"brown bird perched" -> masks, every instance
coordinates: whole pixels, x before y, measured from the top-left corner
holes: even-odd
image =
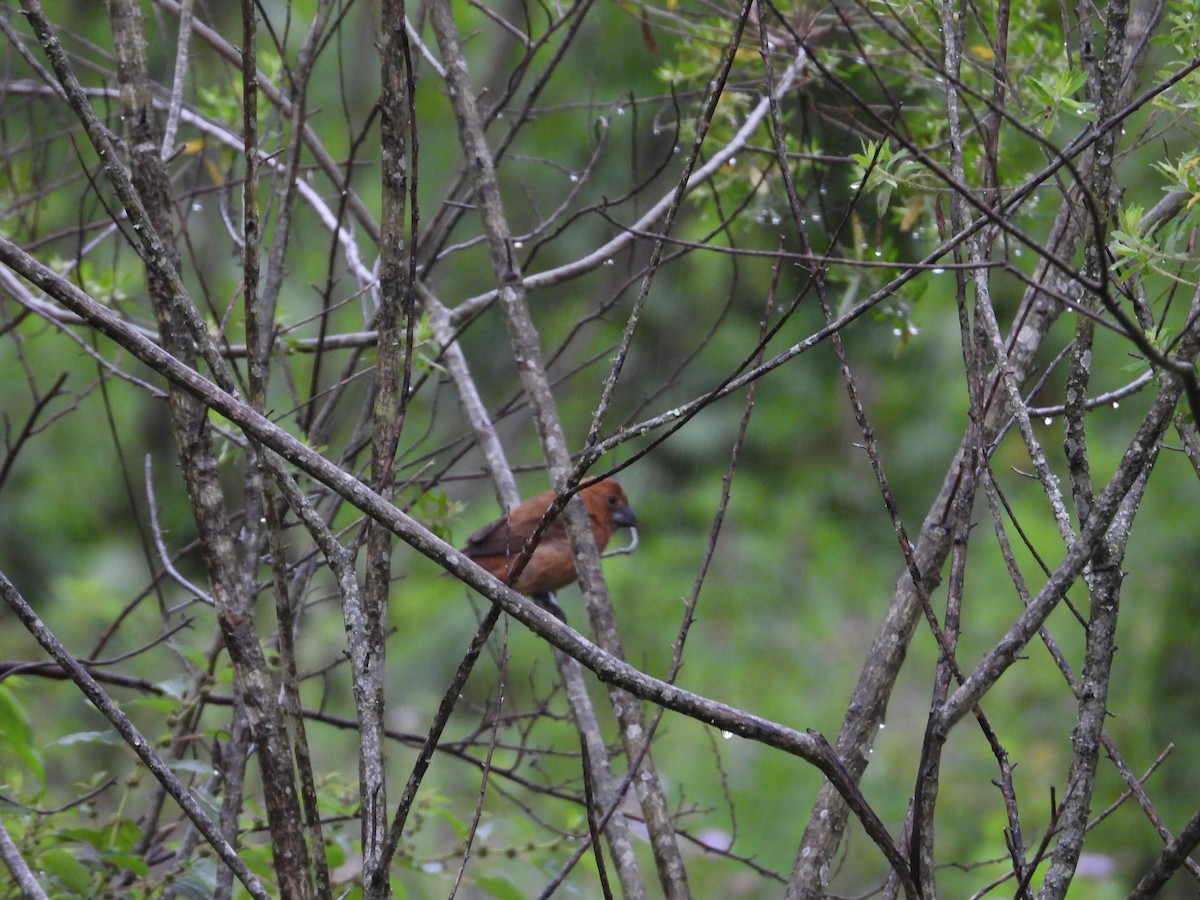
[[[508,582],[510,571],[520,557],[523,548],[555,500],[555,492],[551,490],[539,494],[521,503],[507,515],[483,527],[469,537],[464,551],[468,557],[501,581]],[[533,597],[550,593],[575,581],[578,574],[562,517],[550,523],[513,586],[520,593]],[[636,527],[636,518],[621,487],[612,478],[589,484],[579,492],[587,511],[597,548],[603,551],[616,527]]]

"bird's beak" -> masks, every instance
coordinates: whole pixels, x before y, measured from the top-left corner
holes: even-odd
[[[631,507],[627,506],[614,511],[612,519],[615,526],[622,527],[628,527],[632,528],[637,526],[637,519]]]

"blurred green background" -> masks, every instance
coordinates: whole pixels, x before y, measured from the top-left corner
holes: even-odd
[[[687,641],[681,686],[773,720],[835,739],[852,687],[904,564],[828,341],[761,378],[722,530]],[[54,328],[4,300],[0,400],[8,444],[59,373],[67,379],[0,484],[0,567],[69,647],[83,657],[162,566],[148,557],[143,457],[151,453],[161,526],[172,550],[186,550],[196,535],[176,471],[166,403],[133,383],[100,377],[96,362]],[[711,71],[716,51],[664,30],[651,50],[635,9],[598,5],[499,168],[526,273],[550,270],[601,245],[671,186],[690,144],[695,85],[681,79],[673,101],[663,75]],[[1136,774],[1174,746],[1147,786],[1167,826],[1176,830],[1196,809],[1197,688],[1195,475],[1182,454],[1166,450],[1158,461],[1129,542],[1108,732]],[[967,402],[952,273],[929,273],[841,333],[907,534],[915,538],[965,429]],[[658,729],[653,754],[688,834],[753,862],[753,867],[687,847],[697,897],[780,897],[796,848],[821,778],[801,761],[668,713]],[[638,551],[605,563],[629,661],[663,677],[707,544],[746,390],[715,403],[619,475],[641,522]],[[656,275],[604,431],[666,411],[715,387],[753,352],[771,281],[773,259],[702,251],[677,256],[673,245]],[[61,739],[107,727],[69,685],[25,674],[0,682],[0,793],[41,809],[69,802],[109,772],[119,783],[79,812],[99,823],[135,810],[149,787],[129,751],[96,737]],[[917,260],[938,242],[928,206],[920,229],[898,227],[908,190],[878,211],[871,196],[852,206],[860,128],[816,80],[789,99],[789,141],[822,159],[797,161],[797,178],[816,250],[833,249],[897,262]],[[588,275],[530,294],[568,437],[581,446],[651,246],[642,240]],[[421,736],[473,630],[482,602],[403,546],[396,555],[389,650],[389,725]],[[532,755],[501,749],[495,761],[546,784],[576,777],[575,740],[547,646],[513,625],[473,675],[447,738],[480,740],[480,711],[503,696],[501,743],[536,746]],[[498,512],[475,450],[451,461],[468,431],[427,341],[397,463],[413,511],[459,543]],[[1040,841],[1067,772],[1075,703],[1041,645],[1034,644],[982,703],[1013,762],[1027,845]],[[944,897],[965,896],[1004,871],[1006,817],[991,751],[969,721],[955,730],[945,755],[937,843]],[[536,892],[568,853],[549,829],[586,830],[577,804],[550,801],[497,774],[488,795],[467,881],[475,896]],[[397,879],[407,897],[445,897],[479,788],[479,768],[448,753],[435,758]],[[335,158],[346,158],[376,96],[375,9],[350,5],[308,91],[312,125]],[[186,210],[188,284],[219,311],[236,294],[241,269],[220,222],[221,182],[237,169],[231,152],[206,141],[171,164]],[[862,788],[893,834],[903,824],[930,701],[935,643],[920,626]],[[525,496],[548,486],[498,310],[488,310],[461,333],[462,346],[490,410],[510,409],[498,423]],[[969,670],[1009,626],[1020,609],[981,503],[970,550],[959,661]],[[317,579],[301,621],[306,706],[351,716],[342,618],[328,580]],[[1161,845],[1140,811],[1128,801],[1097,826],[1074,897],[1122,896]],[[92,156],[82,141],[43,136],[62,111],[4,95],[11,198]],[[3,231],[37,243],[40,259],[71,259],[74,227],[104,217],[94,189],[76,173],[30,210],[7,200]],[[280,316],[296,324],[320,311],[322,286],[347,299],[354,288],[315,220],[298,221]],[[437,77],[418,81],[420,211],[431,220],[460,164],[452,115]],[[998,445],[991,466],[1031,544],[1051,567],[1064,552],[1016,432]],[[673,236],[702,242],[747,194],[768,161],[766,131],[709,191],[684,204]],[[494,285],[485,249],[466,215],[423,277],[449,307]],[[313,722],[308,730],[330,815],[354,812],[356,737],[351,729]],[[712,243],[747,250],[801,249],[776,180]],[[210,608],[189,606],[190,628],[112,668],[174,690],[182,657],[208,647],[215,629]],[[77,277],[94,294],[136,317],[149,317],[135,255],[114,244]],[[1103,485],[1153,397],[1149,389],[1088,417],[1093,473]],[[495,94],[520,53],[477,8],[458,9],[473,68]],[[237,120],[237,72],[198,42],[193,102],[207,115]],[[870,840],[852,826],[832,886],[846,896],[869,890],[886,872]],[[1093,369],[1094,394],[1129,383],[1139,371],[1126,343],[1101,329]],[[115,659],[159,635],[158,600],[136,604],[101,655]],[[313,357],[290,354],[273,380],[272,408],[289,428],[295,395],[307,396]],[[1151,143],[1121,158],[1121,182],[1147,206],[1160,196]],[[828,294],[836,310],[867,295],[889,272],[832,266]],[[124,709],[153,739],[165,735],[171,702],[113,688]],[[822,327],[817,298],[809,293],[765,350],[768,358]],[[175,20],[157,8],[148,21],[154,71],[169,78]],[[43,656],[9,612],[0,610],[0,658],[21,661]],[[1047,624],[1077,672],[1082,663],[1083,629],[1065,608]],[[603,135],[604,144],[561,230],[525,235],[571,194]],[[713,139],[755,100],[749,64],[727,97]],[[807,289],[805,267],[783,263],[771,322]],[[365,390],[361,377],[341,405],[330,456],[344,451]],[[104,341],[75,329],[105,360],[160,388],[161,381]],[[996,274],[992,290],[1005,328],[1023,287],[1013,274]],[[61,3],[50,14],[103,47],[107,26],[70,16],[86,5]],[[377,213],[376,151],[366,151],[353,186]],[[926,72],[906,87],[918,101],[912,115],[936,117],[940,101]],[[1120,796],[1124,784],[1103,759],[1093,814]],[[1036,426],[1064,486],[1060,420]],[[831,38],[825,49],[849,81],[866,91],[870,81]],[[332,331],[363,328],[360,302],[352,298],[331,316]],[[1005,149],[1016,173],[1035,163],[1033,144],[1017,135]],[[397,796],[415,753],[397,742],[389,757]],[[1021,226],[1042,235],[1060,198],[1048,195]],[[590,858],[570,880],[570,896],[598,896]],[[1073,320],[1063,319],[1045,343],[1043,365],[1069,341]],[[222,462],[231,494],[238,494],[242,455],[231,445]],[[575,587],[558,599],[576,628],[587,622]],[[1034,404],[1061,403],[1062,373],[1053,372]],[[357,825],[347,820],[335,834],[349,860]],[[1028,550],[1017,555],[1033,591],[1042,581]],[[622,464],[648,441],[626,443],[602,464]],[[178,561],[188,578],[204,581],[194,549]],[[44,784],[21,749],[31,745],[43,754]],[[226,36],[238,28],[230,10],[212,11]],[[326,385],[345,363],[333,354],[322,365]],[[211,708],[203,726],[219,731],[223,707]],[[229,670],[221,668],[213,692],[229,695]],[[240,312],[229,318],[229,339],[240,341]],[[168,606],[188,595],[164,583]],[[1031,271],[1033,260],[1011,255],[1014,268]],[[1087,597],[1080,586],[1070,597],[1086,613]],[[313,176],[332,203],[335,189]],[[316,335],[313,321],[292,335]]]

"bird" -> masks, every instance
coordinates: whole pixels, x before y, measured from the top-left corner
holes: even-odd
[[[536,495],[519,504],[506,515],[469,535],[463,553],[499,580],[509,583],[511,570],[521,556],[523,548],[556,498],[556,491],[551,490]],[[563,520],[560,516],[550,523],[512,587],[520,593],[535,599],[549,594],[575,581],[578,574]],[[603,552],[615,529],[623,527],[636,528],[637,519],[621,487],[614,479],[604,479],[587,485],[579,493],[586,509],[597,548]]]

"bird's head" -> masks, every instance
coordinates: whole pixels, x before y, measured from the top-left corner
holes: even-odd
[[[606,479],[587,486],[580,493],[590,517],[595,521],[605,523],[611,528],[637,526],[637,519],[622,489],[615,480]]]

